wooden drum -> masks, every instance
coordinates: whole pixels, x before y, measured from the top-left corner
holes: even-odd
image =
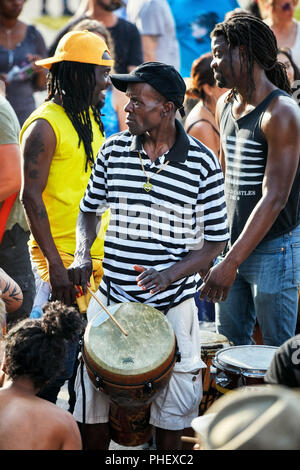
[[[205,372],[202,374],[203,382],[203,397],[200,406],[199,411],[199,415],[203,415],[211,405],[220,395],[218,391],[215,387],[215,382],[212,376],[211,371],[212,362],[217,352],[222,349],[230,346],[228,339],[224,336],[220,334],[206,330],[200,329],[201,357],[206,366]]]
[[[144,304],[128,302],[114,305],[108,309],[129,336],[125,336],[103,310],[99,307],[99,312],[88,324],[84,335],[83,356],[89,377],[95,386],[109,397],[111,402],[110,421],[112,437],[115,442],[127,446],[135,446],[149,441],[152,435],[152,430],[149,421],[150,406],[157,393],[167,385],[178,356],[177,351],[176,339],[172,326],[164,315],[156,309]]]

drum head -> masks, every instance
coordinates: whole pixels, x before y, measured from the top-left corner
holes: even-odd
[[[103,310],[99,307],[100,313],[93,318],[88,324],[84,336],[85,349],[90,358],[103,369],[112,373],[126,376],[144,374],[158,367],[167,360],[175,346],[176,341],[173,329],[166,317],[158,310],[150,306],[140,303],[129,302],[117,304],[109,308],[111,313],[128,334],[126,337]]]
[[[228,339],[224,336],[220,334],[207,330],[200,329],[200,343],[202,347],[213,347],[217,345],[221,345],[225,343],[229,344]]]
[[[243,346],[239,346],[231,347],[218,351],[215,357],[214,363],[223,367],[229,370],[244,371],[255,374],[265,373],[269,367],[275,353],[278,348],[277,347],[258,345],[247,345]]]

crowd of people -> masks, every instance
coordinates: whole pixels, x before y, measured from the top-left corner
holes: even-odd
[[[157,392],[151,403],[149,422],[153,427],[153,444],[158,451],[183,449],[182,437],[197,419],[203,394],[201,345],[199,321],[205,319],[208,308],[215,331],[235,346],[256,344],[255,328],[259,328],[261,344],[278,348],[264,379],[267,385],[298,388],[299,382],[300,191],[299,24],[294,15],[298,0],[227,1],[153,0],[83,0],[73,14],[64,0],[62,13],[70,18],[50,45],[36,27],[19,20],[25,0],[0,0],[0,323],[0,420],[0,449],[108,450],[111,442],[110,397],[101,386],[95,388],[80,350],[85,327],[93,321],[99,303],[109,309],[117,304],[132,303],[146,304],[162,313],[173,328],[180,356],[165,387]],[[64,383],[68,382],[69,410],[63,410],[55,404]],[[38,107],[35,102],[35,91],[44,90],[47,99]],[[220,449],[224,443],[210,430],[209,443]],[[278,395],[276,391],[255,414],[255,420]],[[300,402],[292,392],[288,397],[299,412]],[[300,449],[300,437],[293,435],[292,448]],[[43,15],[48,13],[45,0],[41,5]],[[228,443],[237,431],[233,423]],[[215,414],[223,412],[222,401]]]

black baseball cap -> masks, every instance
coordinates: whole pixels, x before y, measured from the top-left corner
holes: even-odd
[[[128,74],[111,74],[111,80],[114,86],[121,91],[125,93],[129,82],[130,83],[147,83],[153,87],[157,91],[168,100],[173,102],[183,118],[185,115],[183,104],[186,90],[185,82],[179,73],[173,66],[158,62],[145,62],[134,69],[133,71]]]

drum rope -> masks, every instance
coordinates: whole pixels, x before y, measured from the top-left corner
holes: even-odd
[[[88,369],[94,376],[97,384],[96,386],[98,389],[105,386],[105,382],[111,385],[121,386],[123,387],[125,386],[121,384],[100,376],[95,370],[89,363],[84,350],[84,345],[82,341],[81,348],[81,352],[83,361]],[[160,379],[164,375],[173,367],[174,362],[180,362],[181,356],[176,343],[173,360],[167,367],[167,368],[162,371],[159,376],[156,377],[150,381],[149,380],[142,382],[138,384],[127,384],[126,387],[130,388],[130,387],[134,388],[140,386],[147,387],[148,390],[151,391],[151,384],[153,384],[153,381]]]

